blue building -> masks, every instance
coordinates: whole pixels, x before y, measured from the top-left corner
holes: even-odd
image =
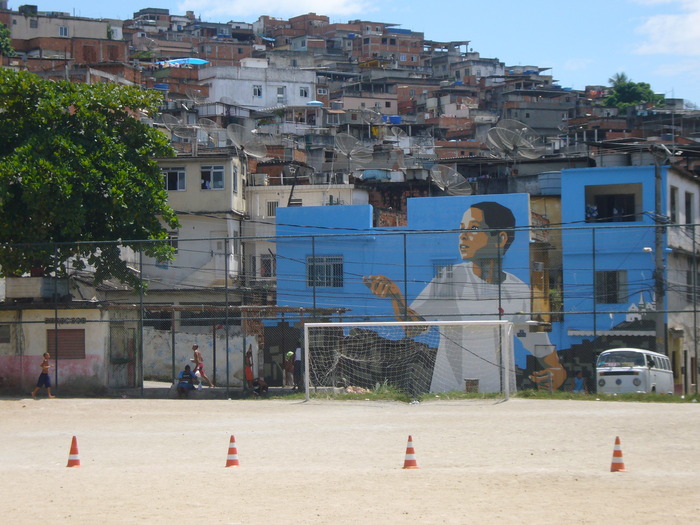
[[[550,246],[550,250],[561,250],[562,268],[552,269],[546,275],[561,284],[561,302],[529,295],[526,311],[536,319],[552,319],[547,326],[549,343],[560,355],[565,368],[591,372],[596,354],[606,348],[624,346],[655,347],[656,341],[656,225],[665,227],[661,241],[663,282],[663,340],[666,353],[672,356],[678,380],[686,381],[686,388],[696,382],[697,346],[695,335],[697,326],[695,225],[700,191],[694,178],[678,169],[652,166],[597,168],[561,170],[561,246]],[[442,299],[464,301],[446,284],[461,261],[460,225],[464,212],[477,202],[496,202],[511,210],[515,219],[512,244],[499,253],[503,270],[534,290],[536,271],[531,249],[535,236],[530,227],[530,194],[505,194],[409,199],[407,227],[373,228],[371,206],[338,206],[283,208],[277,211],[277,289],[278,305],[313,308],[348,307],[347,320],[396,320],[433,283],[429,293]],[[374,276],[385,276],[397,285],[406,303],[398,313],[391,301],[373,294],[367,283]],[[509,302],[503,302],[504,309],[482,301],[482,309],[469,312],[469,317],[491,319],[519,314],[523,311],[507,311]],[[516,343],[516,364],[527,373],[541,365],[522,344]],[[463,318],[464,308],[458,307],[457,311],[444,308],[442,319]],[[655,198],[657,175],[661,186],[661,213],[657,217]],[[532,304],[558,306],[562,312],[535,311]],[[684,365],[692,373],[682,375]]]

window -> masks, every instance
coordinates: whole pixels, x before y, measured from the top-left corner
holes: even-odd
[[[677,187],[671,186],[670,191],[670,207],[669,211],[670,215],[670,219],[673,224],[678,224],[678,205],[679,191]]]
[[[263,96],[262,93],[262,85],[253,85],[253,97],[259,98]]]
[[[695,222],[694,205],[693,207],[694,198],[694,194],[689,192],[685,192],[685,224],[694,224]]]
[[[401,62],[405,62],[406,60],[407,55],[405,53],[401,53],[399,59]]]
[[[389,101],[385,101],[385,107],[387,108],[391,108],[391,102]]]
[[[174,167],[172,168],[164,168],[163,171],[165,186],[168,191],[186,191],[186,173],[184,167]]]
[[[173,249],[173,254],[176,255],[178,254],[178,246],[179,232],[175,231],[173,232],[169,232],[168,235],[168,242]]]
[[[56,332],[53,328],[46,331],[47,339],[46,351],[60,359],[85,359],[85,329],[60,329]]]
[[[641,211],[637,208],[641,206],[642,188],[641,182],[631,184],[623,184],[588,186],[585,189],[585,212],[586,222],[633,222],[637,220],[637,214]]]
[[[389,45],[394,46],[396,45],[396,40],[395,38],[391,38],[390,40],[389,38]]]
[[[415,89],[410,89],[409,92],[409,96],[411,97],[415,97],[416,93]]]
[[[260,255],[260,277],[266,278],[271,277],[275,277],[276,273],[276,267],[274,255],[268,254],[266,255]]]
[[[278,104],[282,104],[286,103],[286,88],[283,86],[279,86],[281,87],[277,87],[277,102]]]
[[[178,255],[178,239],[179,235],[177,231],[173,232],[168,232],[168,240],[166,241],[173,249],[173,255]],[[158,258],[156,261],[156,267],[163,269],[167,269],[169,266],[170,260]]]
[[[267,207],[267,211],[266,216],[269,217],[275,217],[276,215],[276,210],[280,202],[276,201],[267,201],[266,203]]]
[[[224,166],[220,165],[216,166],[201,166],[201,190],[220,190],[224,189]]]
[[[327,95],[328,93],[328,92],[327,88],[317,88],[316,92],[317,92],[318,95]]]
[[[233,172],[232,183],[233,181],[233,193],[236,194],[238,193],[238,188],[239,184],[238,179],[238,166],[234,165],[232,170]]]
[[[164,331],[170,331],[172,327],[172,314],[170,311],[152,310],[145,309],[144,326]]]
[[[0,344],[5,343],[10,343],[10,325],[8,324],[1,324],[0,327]]]
[[[615,271],[596,271],[595,278],[595,298],[596,304],[624,304],[628,302],[627,279],[627,270],[617,270]]]
[[[308,98],[309,96],[309,91],[308,87],[302,86],[304,87],[300,87],[299,94],[300,97],[303,98]]]
[[[180,312],[180,323],[182,327],[207,327],[210,331],[212,327],[216,327],[221,331],[226,322],[225,310],[223,309],[224,303],[208,303],[212,308],[201,309],[201,304],[193,305],[200,308],[189,310],[184,310]],[[240,314],[229,310],[228,319],[228,326],[241,326]]]
[[[59,36],[62,37],[67,37],[69,36],[68,31],[68,27],[64,26],[59,26]]]
[[[240,255],[241,249],[241,245],[240,234],[237,232],[233,232],[232,239],[232,254],[238,256],[236,255]]]
[[[432,289],[432,296],[438,298],[451,298],[455,297],[455,288],[453,284],[453,266],[450,260],[438,260],[433,262],[433,272],[435,280],[435,285]]]
[[[38,20],[36,19],[30,19],[30,28],[37,28],[38,26]]]
[[[316,257],[307,257],[306,265],[307,281],[307,287],[325,287],[338,288],[343,287],[343,256],[318,256]]]

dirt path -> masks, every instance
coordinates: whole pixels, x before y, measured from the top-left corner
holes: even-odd
[[[226,401],[43,399],[0,400],[2,514],[8,523],[110,523],[165,524],[199,522],[210,524],[475,523],[695,523],[700,515],[700,404],[656,404],[526,400],[425,402],[417,405],[355,401]],[[626,473],[609,473],[615,436],[620,436]],[[403,470],[408,434],[412,434],[419,470]],[[224,468],[231,434],[235,437],[241,468]],[[66,469],[71,438],[77,435],[81,468]]]

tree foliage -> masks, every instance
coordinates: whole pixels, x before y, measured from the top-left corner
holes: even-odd
[[[161,173],[155,158],[174,155],[168,139],[160,132],[135,118],[142,112],[156,113],[161,95],[136,88],[107,84],[90,85],[48,81],[26,72],[14,72],[6,69],[0,72],[0,275],[19,275],[38,267],[48,274],[64,274],[66,261],[72,259],[74,266],[83,267],[87,263],[94,267],[97,284],[112,276],[137,286],[138,281],[128,269],[116,241],[137,250],[142,247],[146,255],[166,259],[172,258],[172,249],[166,242],[142,242],[168,238],[166,227],[178,227],[177,217],[168,204]]]
[[[12,57],[16,54],[14,49],[11,44],[10,36],[10,32],[8,27],[2,23],[0,23],[0,56]]]
[[[611,85],[611,94],[605,98],[604,103],[606,107],[616,107],[622,111],[630,107],[642,104],[651,104],[654,106],[663,106],[664,96],[655,94],[648,83],[640,82],[634,82],[624,73],[617,73],[608,80]]]

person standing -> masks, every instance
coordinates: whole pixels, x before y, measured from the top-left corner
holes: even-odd
[[[55,398],[55,396],[51,394],[51,385],[49,371],[51,365],[49,360],[51,355],[47,352],[43,354],[43,360],[40,366],[41,368],[41,372],[36,385],[35,389],[31,392],[31,396],[36,400],[36,395],[39,390],[42,386],[47,388],[48,398]]]
[[[286,387],[294,387],[294,352],[290,350],[285,354],[283,366],[285,376],[284,381]]]
[[[293,390],[301,390],[302,386],[302,352],[301,347],[298,346],[295,351],[293,368],[294,374],[294,385]]]
[[[253,388],[254,375],[253,370],[254,363],[253,362],[252,345],[249,344],[248,350],[247,350],[245,358],[245,377],[247,382],[248,388]]]
[[[213,383],[208,377],[204,371],[203,358],[200,350],[199,349],[198,344],[194,343],[192,347],[193,353],[193,358],[190,360],[195,364],[194,371],[195,376],[199,372],[200,376],[208,382],[210,387],[214,387]]]

